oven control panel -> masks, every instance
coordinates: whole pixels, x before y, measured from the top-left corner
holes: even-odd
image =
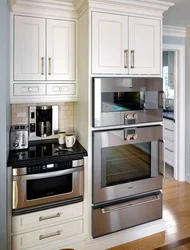
[[[68,162],[63,162],[48,164],[37,165],[29,167],[27,167],[27,174],[33,174],[49,172],[53,171],[57,171],[61,170],[68,169],[72,168],[72,161],[66,161]]]

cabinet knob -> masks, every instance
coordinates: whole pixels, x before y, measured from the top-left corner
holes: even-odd
[[[31,92],[32,90],[32,88],[28,88],[28,91]]]

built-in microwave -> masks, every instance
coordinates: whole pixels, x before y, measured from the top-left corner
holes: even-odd
[[[93,78],[93,127],[102,127],[120,125],[129,125],[153,122],[161,122],[163,118],[163,78]]]

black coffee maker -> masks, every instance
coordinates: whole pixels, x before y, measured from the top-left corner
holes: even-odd
[[[52,116],[53,110],[52,106],[37,106],[36,109],[36,136],[44,137],[52,135]]]

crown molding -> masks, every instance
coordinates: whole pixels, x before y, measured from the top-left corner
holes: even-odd
[[[79,14],[85,10],[83,9],[89,8],[103,10],[107,9],[105,10],[116,11],[122,13],[134,13],[141,14],[158,17],[162,17],[162,14],[167,10],[174,5],[173,3],[155,0],[73,0],[73,4]]]
[[[183,27],[169,26],[164,25],[163,28],[163,36],[171,36],[180,37],[184,37],[185,39],[187,32],[186,28]]]
[[[10,4],[11,8],[14,13],[38,15],[49,16],[63,17],[74,18],[78,18],[78,15],[76,10],[72,3],[65,2],[62,0],[10,0]]]

